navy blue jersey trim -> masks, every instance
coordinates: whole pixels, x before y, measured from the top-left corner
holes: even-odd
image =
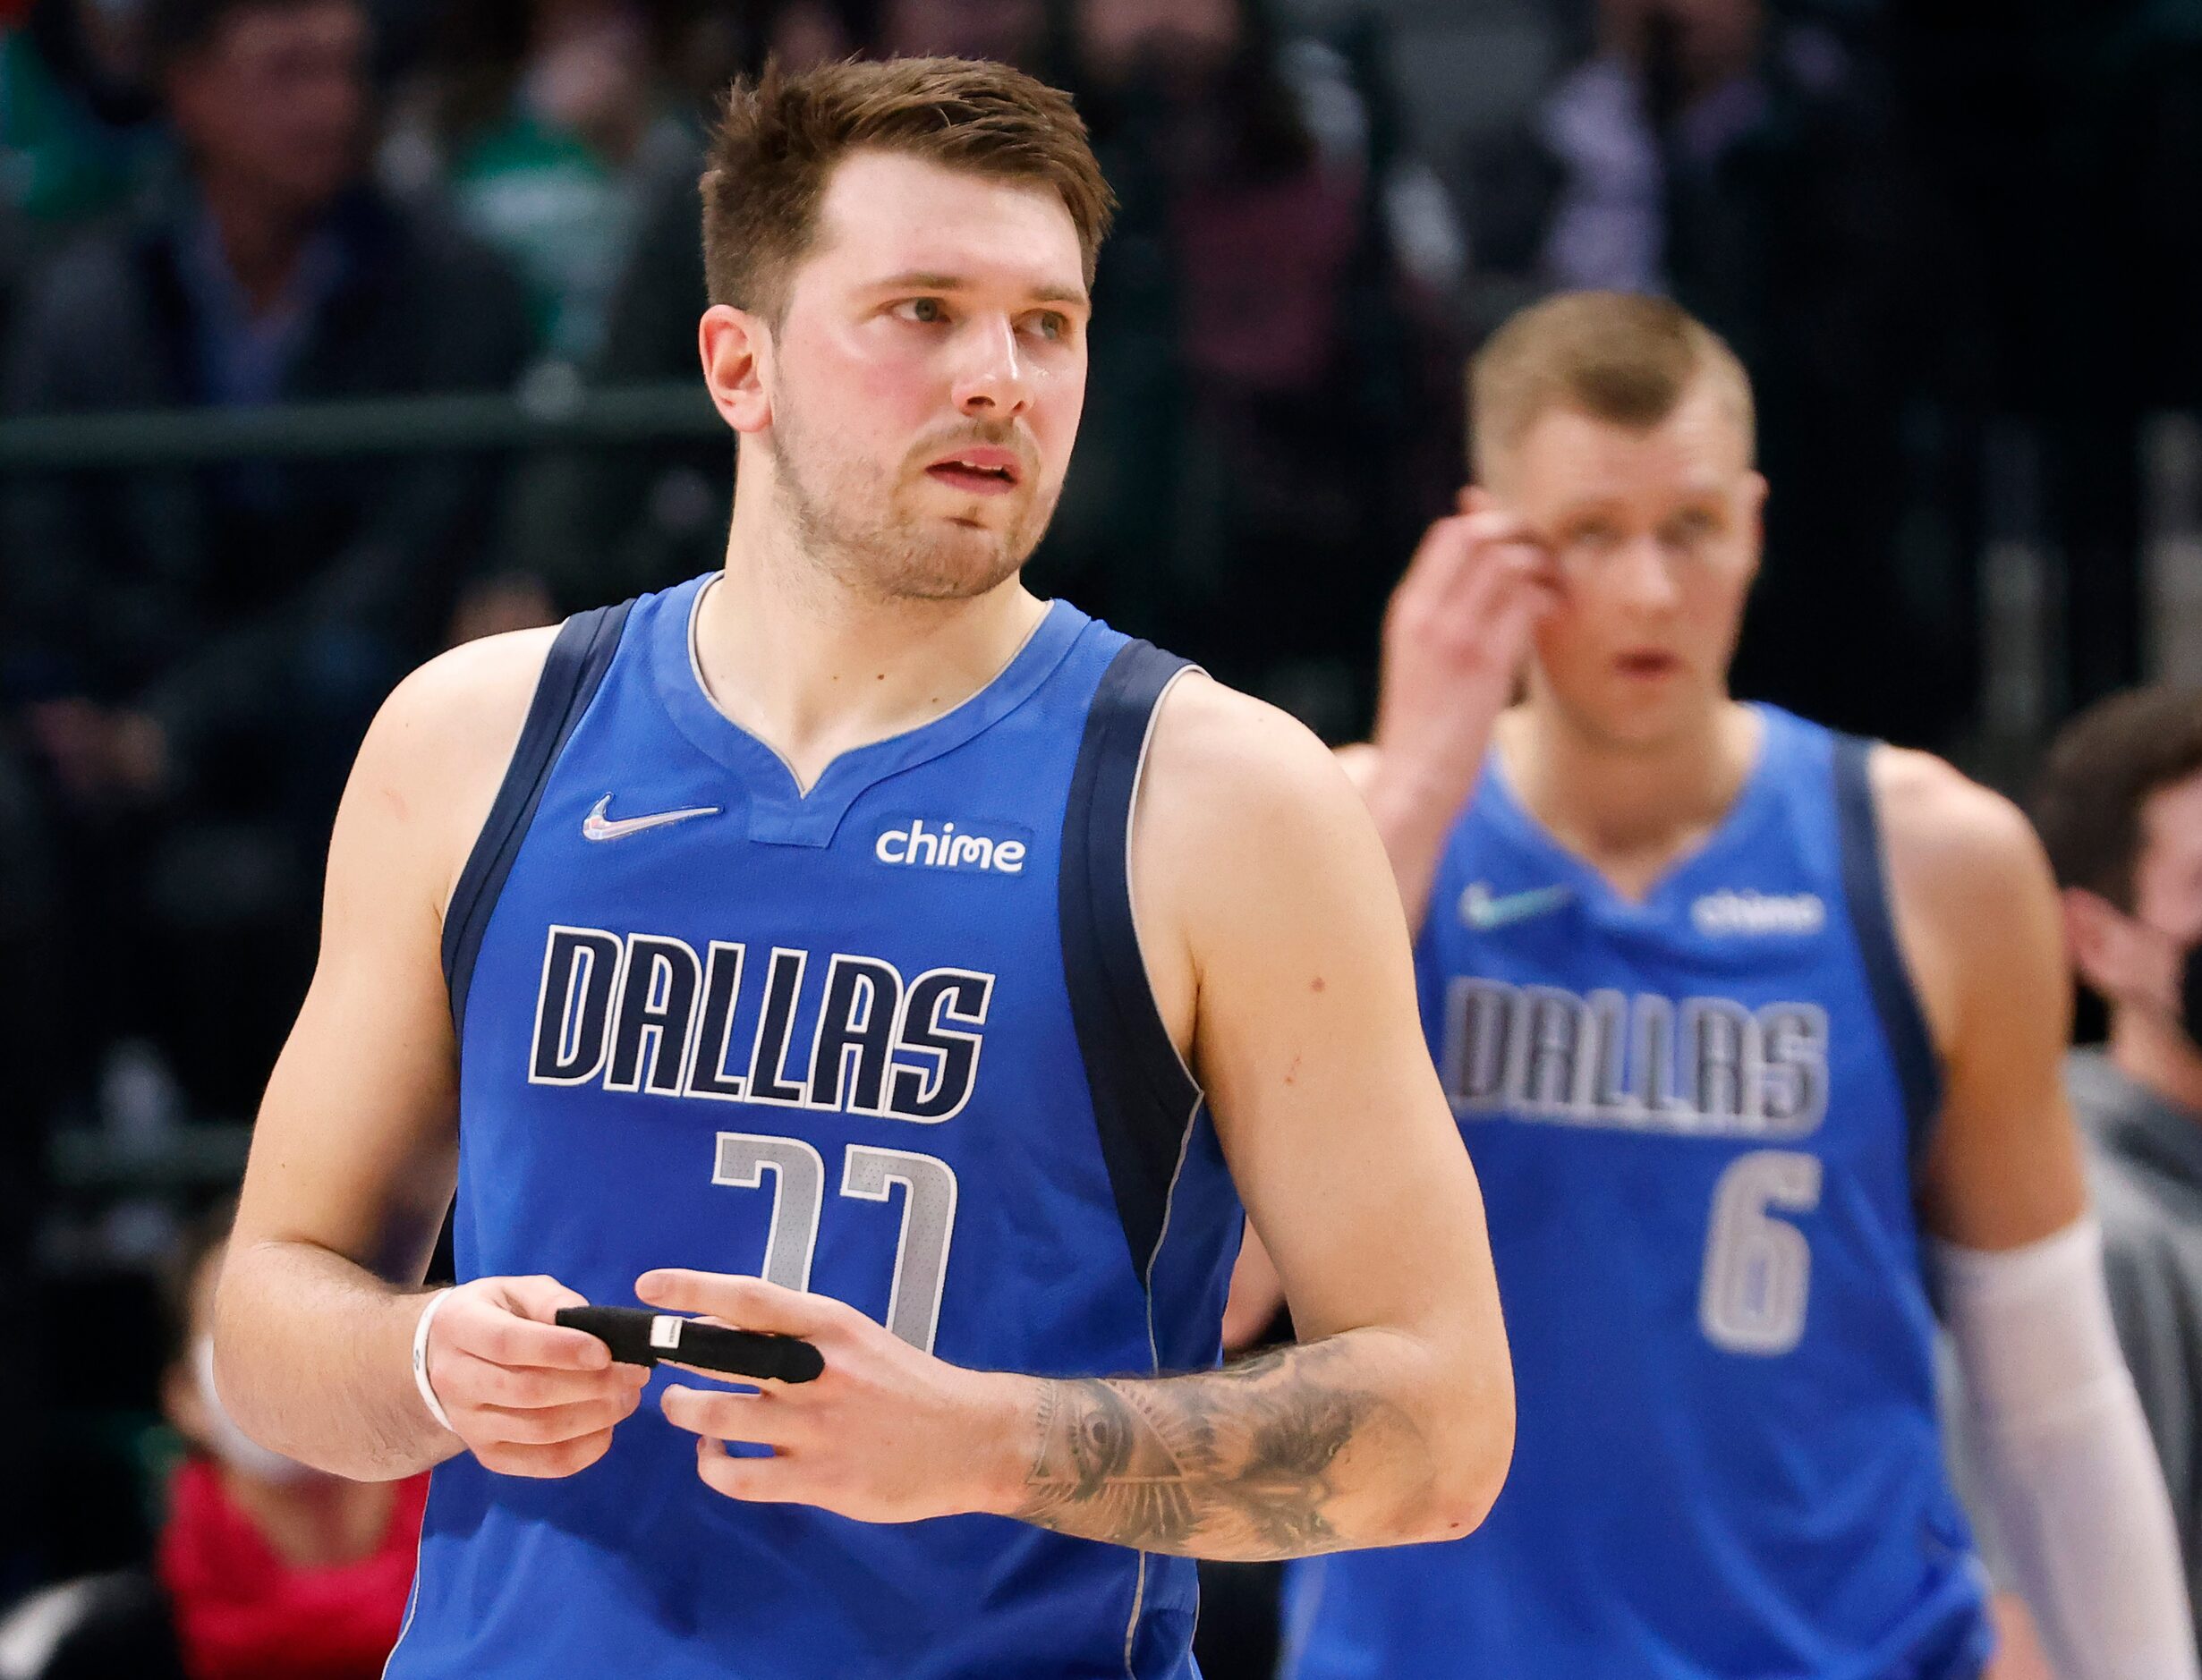
[[[1941,1073],[1929,1031],[1897,941],[1886,882],[1883,851],[1869,774],[1873,742],[1844,734],[1835,740],[1833,765],[1834,795],[1844,892],[1855,938],[1878,1015],[1893,1059],[1904,1102],[1911,1158],[1915,1166],[1922,1159],[1941,1101]]]
[[[463,1031],[472,973],[491,913],[537,810],[551,769],[609,668],[633,601],[576,614],[564,623],[547,658],[523,728],[496,800],[456,886],[445,917],[442,955],[455,1024]]]
[[[1144,1285],[1164,1229],[1169,1193],[1200,1093],[1185,1068],[1154,1002],[1134,927],[1128,868],[1130,818],[1152,716],[1164,691],[1187,663],[1142,641],[1132,641],[1118,653],[1104,674],[1090,708],[1071,785],[1062,840],[1058,911],[1074,1026],[1089,1083],[1100,1141],[1135,1274]]]

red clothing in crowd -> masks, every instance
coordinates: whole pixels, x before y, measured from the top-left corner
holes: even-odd
[[[372,1554],[353,1564],[317,1568],[295,1568],[276,1555],[251,1520],[229,1499],[211,1463],[194,1458],[184,1464],[173,1485],[171,1515],[160,1540],[156,1571],[172,1600],[183,1663],[191,1680],[377,1680],[397,1637],[413,1576],[428,1481],[425,1475],[400,1483],[384,1540]]]

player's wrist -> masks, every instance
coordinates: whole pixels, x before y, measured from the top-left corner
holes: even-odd
[[[436,1318],[455,1293],[449,1286],[432,1292],[421,1299],[412,1327],[410,1344],[410,1365],[413,1384],[423,1409],[436,1427],[446,1435],[457,1434],[430,1374],[431,1339]]]
[[[973,1438],[975,1448],[971,1494],[973,1512],[979,1514],[1015,1516],[1026,1501],[1031,1469],[1038,1455],[1045,1379],[996,1372],[973,1372]]]

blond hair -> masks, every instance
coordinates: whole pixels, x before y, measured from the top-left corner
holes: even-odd
[[[1749,451],[1755,454],[1755,409],[1749,378],[1738,356],[1720,336],[1669,300],[1631,293],[1587,291],[1560,294],[1515,314],[1489,339],[1469,365],[1468,396],[1472,467],[1478,480],[1487,482],[1493,458],[1518,445],[1536,420],[1556,408],[1633,429],[1648,430],[1663,421],[1701,379],[1710,379],[1732,410]]]

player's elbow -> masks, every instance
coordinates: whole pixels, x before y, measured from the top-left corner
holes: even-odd
[[[1462,1379],[1445,1384],[1426,1409],[1423,1434],[1429,1444],[1424,1476],[1406,1494],[1397,1525],[1400,1532],[1392,1543],[1421,1543],[1458,1539],[1481,1526],[1498,1499],[1510,1468],[1516,1433],[1516,1398],[1509,1363],[1502,1343],[1494,1354]]]
[[[1477,1409],[1473,1427],[1461,1431],[1465,1438],[1453,1449],[1450,1473],[1441,1480],[1431,1515],[1431,1532],[1424,1538],[1433,1540],[1457,1539],[1481,1526],[1500,1497],[1510,1468],[1516,1433],[1516,1413],[1511,1379],[1500,1383],[1500,1392]]]
[[[258,1416],[263,1384],[259,1380],[257,1349],[249,1329],[252,1315],[246,1298],[253,1292],[252,1272],[256,1257],[248,1244],[235,1243],[226,1254],[212,1299],[208,1335],[211,1348],[211,1378],[225,1411],[251,1438],[259,1440],[265,1426]]]

